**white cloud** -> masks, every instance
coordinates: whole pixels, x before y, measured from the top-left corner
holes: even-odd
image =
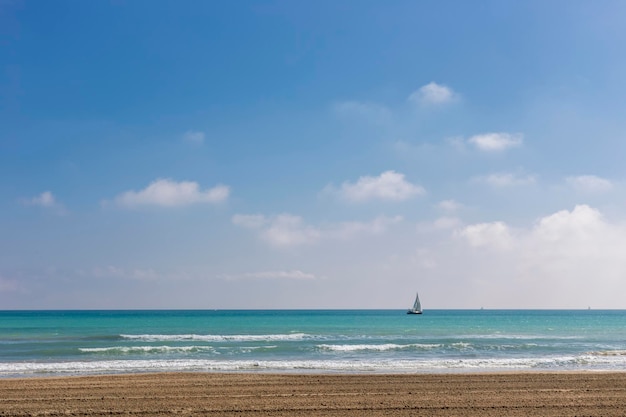
[[[233,224],[243,227],[257,230],[260,238],[275,247],[290,247],[317,243],[323,240],[341,240],[350,239],[356,236],[381,234],[387,231],[390,226],[403,220],[400,216],[392,217],[380,216],[369,222],[346,222],[321,226],[307,225],[301,217],[289,214],[282,214],[271,218],[258,215],[234,215],[232,219]]]
[[[225,275],[221,277],[227,280],[312,280],[316,279],[316,275],[298,270],[285,270],[287,271],[278,270],[276,271],[266,271],[245,273],[236,275]]]
[[[471,136],[468,140],[468,143],[472,144],[479,150],[487,152],[499,152],[510,148],[522,146],[523,142],[523,134],[513,134],[500,132],[502,133],[488,133]]]
[[[494,187],[506,187],[528,185],[536,183],[536,177],[532,175],[528,175],[513,173],[495,173],[482,177],[475,178],[477,181],[482,182]]]
[[[190,130],[186,132],[185,132],[183,136],[183,140],[186,142],[198,145],[204,144],[203,143],[205,139],[205,133],[201,131],[196,131]]]
[[[444,105],[455,101],[458,99],[458,95],[453,90],[447,86],[433,82],[430,83],[419,88],[408,97],[408,101],[412,102],[419,105],[426,106]]]
[[[185,206],[196,203],[219,203],[224,201],[229,197],[230,191],[229,186],[219,185],[207,190],[201,191],[197,183],[186,181],[178,182],[168,179],[159,179],[149,184],[145,189],[138,191],[128,191],[119,195],[114,199],[117,205],[130,208],[142,206],[162,206],[166,207]]]
[[[118,267],[110,265],[105,267],[94,267],[91,271],[90,275],[97,278],[103,278],[107,279],[112,278],[145,281],[153,281],[159,278],[159,276],[153,269],[130,268],[132,269]],[[86,274],[82,273],[80,274],[84,275]]]
[[[398,173],[394,171],[387,171],[376,177],[366,176],[360,177],[356,183],[344,182],[339,190],[335,190],[333,186],[328,186],[325,190],[339,194],[343,198],[352,202],[362,202],[371,200],[403,201],[412,197],[424,194],[425,192],[424,188],[406,181],[404,174]]]
[[[605,192],[611,190],[613,187],[613,183],[609,180],[597,176],[591,175],[582,175],[580,176],[571,176],[566,178],[566,182],[571,186],[576,189],[580,191],[587,192]]]
[[[25,201],[31,205],[35,205],[43,207],[54,207],[56,203],[55,197],[53,195],[50,191],[45,191],[39,195],[28,200]]]
[[[592,238],[597,232],[607,232],[608,227],[604,225],[604,220],[602,214],[597,210],[585,205],[578,205],[571,211],[563,210],[540,219],[533,231],[533,236],[544,242],[566,244],[570,242],[581,241]]]

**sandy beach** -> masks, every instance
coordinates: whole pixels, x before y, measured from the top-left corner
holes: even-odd
[[[486,374],[376,375],[303,375],[176,373],[49,378],[0,379],[0,416],[97,416],[114,415],[185,416],[392,416],[620,416],[626,415],[626,373],[520,373]]]

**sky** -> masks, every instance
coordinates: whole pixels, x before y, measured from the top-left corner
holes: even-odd
[[[424,308],[626,308],[626,50],[626,4],[622,1],[412,1],[216,1],[110,0],[80,1],[0,0],[0,309],[265,309],[408,309],[418,290]]]

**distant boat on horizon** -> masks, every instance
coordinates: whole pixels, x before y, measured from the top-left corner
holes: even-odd
[[[422,314],[422,310],[418,292],[417,294],[416,292],[416,297],[412,308],[408,310],[406,314]]]

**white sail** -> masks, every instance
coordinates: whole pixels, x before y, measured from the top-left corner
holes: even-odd
[[[416,293],[416,298],[413,306],[413,310],[417,311],[421,311],[421,304],[419,299],[419,295],[417,294]]]
[[[421,304],[419,299],[419,295],[420,294],[416,293],[416,297],[412,308],[407,311],[407,314],[422,314]]]

